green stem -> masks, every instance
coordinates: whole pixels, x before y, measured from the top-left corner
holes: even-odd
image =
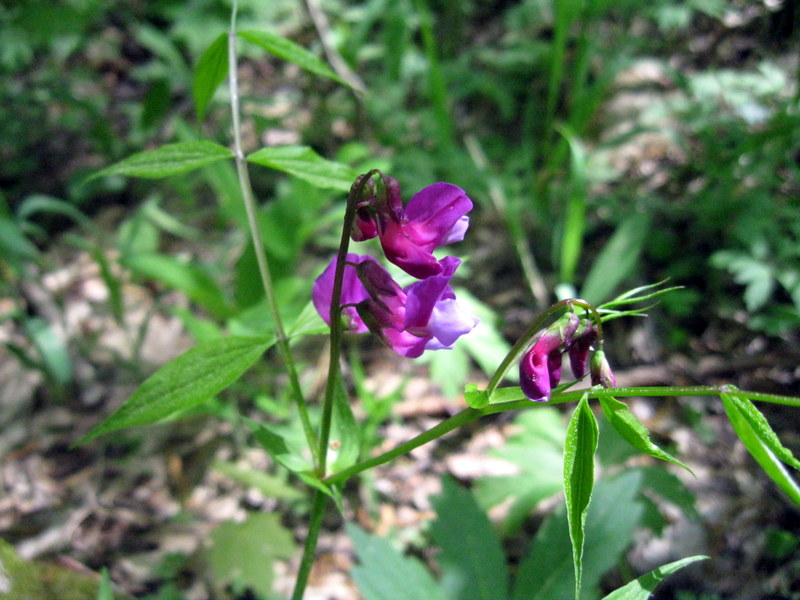
[[[468,408],[445,420],[426,431],[388,451],[328,476],[325,481],[330,484],[340,484],[357,474],[388,462],[446,434],[476,419],[486,416],[510,411],[537,408],[579,401],[582,396],[586,395],[590,398],[613,397],[663,397],[686,396],[718,396],[721,392],[764,402],[800,407],[800,398],[737,390],[714,386],[659,386],[657,387],[595,388],[562,392],[556,395],[548,403],[535,403],[525,398],[521,390],[519,390],[520,399],[491,404],[481,409]]]
[[[308,533],[305,542],[304,549],[295,585],[292,596],[292,600],[301,600],[304,594],[305,590],[314,561],[316,547],[321,529],[322,523],[327,502],[327,495],[315,489],[313,498]]]
[[[230,89],[235,164],[246,210],[249,228],[262,284],[270,311],[274,320],[278,348],[287,369],[293,394],[308,444],[316,465],[321,461],[317,453],[317,438],[311,423],[306,402],[300,385],[298,376],[278,307],[262,236],[257,217],[257,208],[242,145],[237,72],[236,37],[236,23],[237,3],[234,1],[229,34],[229,91]]]

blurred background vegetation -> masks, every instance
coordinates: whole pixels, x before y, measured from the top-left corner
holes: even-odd
[[[646,342],[621,342],[611,348],[618,366],[660,362],[670,354],[796,348],[800,331],[800,101],[798,48],[800,9],[793,0],[572,0],[365,0],[240,0],[239,28],[277,32],[326,59],[353,90],[241,45],[240,78],[247,152],[264,146],[303,145],[358,172],[377,167],[400,180],[406,196],[437,180],[462,186],[476,202],[470,236],[458,251],[469,257],[463,282],[489,328],[465,351],[430,360],[447,394],[456,396],[473,363],[487,370],[537,311],[561,297],[578,296],[596,304],[631,286],[665,280],[685,288],[667,296],[643,330]],[[244,214],[233,165],[218,163],[193,174],[155,182],[111,177],[85,181],[90,174],[137,151],[171,142],[204,138],[231,145],[227,91],[221,87],[199,123],[192,99],[193,67],[209,44],[230,25],[228,0],[21,0],[0,5],[0,324],[5,361],[41,376],[33,389],[39,401],[103,407],[112,395],[92,388],[97,381],[138,382],[167,357],[142,354],[156,314],[164,308],[195,341],[227,333],[261,333],[271,328],[244,225]],[[335,247],[344,193],[340,186],[317,186],[269,169],[252,169],[265,237],[282,308],[290,322],[303,315],[312,281]],[[85,260],[102,284],[79,319],[69,311],[76,289],[47,276]],[[286,413],[281,381],[269,367],[251,385],[262,408]],[[372,437],[392,403],[359,390],[369,405]],[[23,402],[7,412],[7,420],[33,410]],[[301,348],[302,364],[311,370],[318,356]],[[107,326],[119,328],[122,340],[103,337]],[[353,353],[355,377],[361,372],[360,359]],[[176,354],[185,341],[163,350]]]

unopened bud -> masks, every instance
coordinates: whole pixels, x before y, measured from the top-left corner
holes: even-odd
[[[572,343],[568,350],[572,372],[576,379],[581,379],[586,373],[589,352],[591,346],[597,338],[597,332],[592,322],[585,318],[572,338]]]
[[[593,385],[600,385],[604,388],[609,388],[616,387],[616,379],[613,373],[603,350],[597,350],[592,356],[590,363],[591,381]]]

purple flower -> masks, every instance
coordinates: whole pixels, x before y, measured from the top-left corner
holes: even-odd
[[[527,398],[533,401],[549,401],[552,389],[557,386],[560,380],[562,368],[562,353],[571,345],[572,337],[578,327],[579,319],[574,313],[569,312],[543,331],[533,346],[523,357],[520,363],[520,385]]]
[[[348,323],[348,330],[357,333],[367,332],[367,327],[358,314],[355,305],[369,297],[367,290],[361,284],[358,278],[354,267],[346,265],[344,271],[341,299],[342,312]],[[312,290],[312,301],[317,311],[326,323],[330,325],[330,312],[337,259],[335,256],[330,264],[315,281]],[[347,262],[359,264],[365,262],[378,263],[371,257],[358,255],[351,253],[347,255]]]
[[[397,353],[409,357],[418,357],[426,350],[446,349],[451,347],[460,336],[473,330],[478,320],[466,314],[458,304],[449,283],[461,261],[453,257],[446,257],[441,262],[441,273],[416,282],[403,289],[391,277],[373,258],[348,255],[348,262],[357,263],[356,267],[346,265],[342,299],[343,306],[353,300],[356,307],[345,307],[344,312],[351,318],[350,327],[355,331],[371,330]],[[330,265],[315,283],[313,294],[315,306],[323,317],[331,302],[333,272]]]
[[[597,331],[592,322],[587,319],[582,319],[577,331],[573,334],[571,344],[568,350],[572,372],[576,379],[581,379],[586,374],[586,370],[589,352],[591,346],[597,338]]]
[[[353,241],[361,241],[378,236],[387,259],[411,275],[420,279],[442,273],[442,266],[432,254],[434,248],[463,240],[470,220],[466,215],[472,208],[472,202],[460,187],[446,183],[437,183],[425,188],[413,196],[404,208],[402,202],[399,185],[395,179],[381,174],[377,181],[371,179],[364,181],[361,175],[354,184],[350,200],[356,203],[356,215],[350,234]]]

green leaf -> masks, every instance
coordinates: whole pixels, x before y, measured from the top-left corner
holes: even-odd
[[[263,148],[249,155],[246,159],[250,162],[278,170],[300,178],[317,187],[342,191],[348,191],[358,174],[348,166],[322,158],[308,146],[283,146]]]
[[[222,33],[212,42],[200,58],[195,69],[192,85],[192,89],[199,123],[203,121],[208,102],[210,101],[219,85],[223,82],[228,73],[229,68],[228,61],[228,33]]]
[[[242,39],[258,46],[270,53],[282,59],[295,64],[300,67],[311,72],[333,80],[341,84],[349,87],[348,83],[340,77],[324,62],[316,56],[301,46],[281,36],[265,31],[243,31],[236,34]]]
[[[639,500],[642,477],[639,471],[627,471],[611,478],[601,478],[596,485],[586,519],[581,600],[593,600],[600,596],[598,587],[603,576],[620,561],[633,540],[634,533],[644,514],[643,506]],[[574,593],[575,575],[566,509],[563,504],[547,518],[537,532],[529,552],[520,565],[512,596],[513,600],[550,600],[554,598],[567,598]]]
[[[575,599],[580,598],[584,536],[584,528],[586,516],[594,485],[594,463],[598,440],[598,426],[588,402],[587,396],[583,395],[569,422],[565,443],[564,464],[564,488],[575,575]]]
[[[650,222],[649,216],[644,214],[633,214],[620,223],[616,230],[594,261],[582,287],[580,297],[585,299],[592,304],[596,304],[608,298],[625,278],[633,271],[637,263],[648,234]]]
[[[800,487],[787,471],[784,465],[775,455],[764,441],[759,436],[730,394],[722,393],[720,395],[726,412],[735,432],[753,457],[761,466],[765,472],[795,503],[800,504]]]
[[[34,317],[24,320],[24,328],[27,335],[35,346],[47,374],[56,382],[61,385],[67,385],[72,380],[72,362],[65,341],[60,337],[49,323],[40,317]]]
[[[508,461],[518,469],[520,474],[484,477],[478,480],[475,485],[476,500],[486,510],[500,504],[508,504],[508,510],[503,526],[506,534],[515,534],[525,520],[540,502],[560,492],[563,487],[563,449],[565,430],[561,415],[557,410],[547,407],[521,412],[514,421],[515,433],[509,438],[504,446],[490,453],[493,457]]]
[[[272,586],[274,577],[273,563],[277,559],[288,559],[295,555],[295,549],[292,534],[280,524],[280,515],[273,513],[251,513],[243,523],[225,522],[219,525],[211,535],[212,548],[209,553],[209,564],[216,582],[221,588],[226,584],[232,584],[235,596],[243,596],[247,588],[251,588],[261,599],[274,597]]]
[[[27,239],[17,223],[12,219],[0,216],[0,254],[4,257],[9,257],[18,258],[26,260],[33,260],[37,258],[39,254],[37,247]]]
[[[289,500],[297,500],[306,497],[300,490],[286,482],[286,478],[271,475],[260,470],[230,462],[216,461],[213,466],[215,470],[244,485],[255,488],[267,497]]]
[[[641,424],[626,404],[612,397],[601,397],[599,400],[607,420],[612,424],[619,434],[635,448],[655,458],[667,461],[682,467],[691,473],[692,471],[682,462],[675,458],[651,441],[649,432],[645,426]]]
[[[465,400],[470,407],[476,409],[481,409],[489,405],[489,396],[485,390],[478,390],[478,384],[470,383],[465,386],[464,396]]]
[[[178,411],[192,407],[217,394],[232,384],[248,370],[275,341],[274,339],[234,337],[227,337],[203,342],[160,368],[141,385],[116,412],[92,430],[78,443],[83,444],[103,434],[124,428],[154,423]]]
[[[274,460],[291,471],[299,473],[313,470],[313,464],[304,455],[304,448],[298,445],[293,444],[283,436],[270,429],[265,426],[253,421],[248,421],[248,424],[256,440],[270,455]]]
[[[448,598],[429,572],[417,559],[404,556],[385,539],[377,535],[370,535],[354,524],[348,524],[346,528],[355,548],[360,564],[351,568],[351,575],[365,600],[444,600]]]
[[[437,557],[442,573],[441,585],[449,598],[469,598],[477,600],[494,600],[508,597],[509,575],[500,540],[485,512],[480,509],[471,493],[461,488],[449,477],[443,477],[442,482],[442,493],[430,499],[438,517],[431,524],[431,537],[441,550]]]
[[[605,596],[602,600],[648,600],[655,589],[667,576],[694,562],[707,559],[709,557],[698,555],[679,560],[660,567],[642,576]]]
[[[180,261],[170,256],[157,253],[147,253],[143,254],[131,254],[123,257],[121,263],[142,277],[151,278],[161,282],[184,293],[188,298],[204,308],[212,315],[220,319],[224,319],[233,315],[233,309],[220,286],[198,265]]]
[[[329,327],[322,319],[314,306],[312,301],[309,301],[290,328],[288,334],[290,338],[294,338],[309,335],[313,335],[328,334]]]
[[[102,567],[100,575],[100,579],[98,587],[97,600],[114,600],[114,596],[111,578],[110,578],[107,567]]]
[[[338,376],[333,401],[333,419],[327,461],[331,468],[331,472],[336,472],[347,468],[355,464],[358,459],[361,445],[360,439],[361,435],[361,430],[354,416],[349,404],[349,398],[340,376]]]
[[[168,144],[157,149],[135,154],[92,175],[89,180],[104,176],[119,175],[134,177],[157,179],[188,172],[203,166],[220,160],[232,158],[233,154],[229,149],[209,141],[201,140]]]
[[[775,456],[788,465],[800,471],[800,462],[793,455],[791,451],[782,444],[780,440],[763,415],[749,399],[733,394],[727,394],[732,401],[737,407],[761,441],[768,447]]]

